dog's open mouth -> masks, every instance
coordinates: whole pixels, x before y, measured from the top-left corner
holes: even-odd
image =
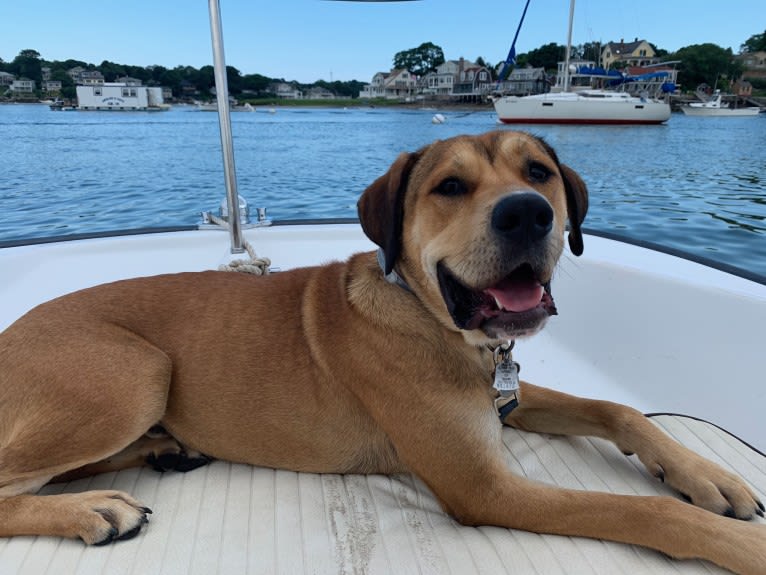
[[[557,313],[550,291],[550,283],[541,283],[530,264],[522,264],[510,274],[492,286],[482,289],[472,289],[456,278],[441,261],[436,268],[442,295],[448,310],[458,328],[466,330],[480,329],[487,335],[494,338],[511,338],[530,335],[540,329],[548,317]]]

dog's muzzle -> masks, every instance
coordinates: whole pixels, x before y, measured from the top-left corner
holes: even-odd
[[[480,329],[489,337],[496,339],[511,339],[531,335],[541,329],[548,317],[558,314],[550,290],[550,283],[541,284],[530,264],[522,264],[510,274],[492,286],[482,289],[472,289],[460,281],[441,261],[437,267],[437,274],[442,295],[448,310],[458,329],[469,330]]]
[[[500,200],[493,208],[490,222],[492,231],[506,247],[508,251],[521,256],[519,265],[509,274],[488,286],[477,289],[466,285],[441,261],[437,267],[437,274],[442,295],[448,310],[458,328],[466,330],[480,329],[490,338],[509,339],[533,334],[543,326],[548,317],[557,313],[550,289],[550,282],[541,280],[534,263],[538,258],[525,261],[522,254],[538,253],[553,228],[554,212],[548,201],[539,192],[513,192]]]

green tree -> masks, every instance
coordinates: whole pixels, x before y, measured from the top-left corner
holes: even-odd
[[[414,74],[421,76],[436,70],[436,68],[445,62],[444,54],[442,48],[430,42],[426,42],[415,48],[396,53],[393,60],[393,68],[398,69],[405,69]]]
[[[597,66],[600,61],[601,49],[601,42],[588,42],[583,44],[577,45],[572,47],[571,57],[595,62]]]
[[[682,62],[679,65],[679,80],[686,90],[693,89],[700,84],[705,83],[711,86],[715,85],[720,77],[733,81],[742,74],[742,65],[734,60],[734,56],[730,48],[725,49],[710,43],[693,45],[682,48],[671,57]]]
[[[105,60],[97,67],[102,74],[106,82],[114,82],[118,78],[126,75],[125,67],[121,65]]]
[[[259,74],[248,74],[243,77],[243,90],[247,90],[256,93],[261,93],[266,91],[272,82],[272,79]]]
[[[564,60],[566,47],[555,43],[550,43],[542,46],[527,53],[522,54],[517,57],[517,67],[523,67],[529,65],[535,67],[541,67],[548,71],[556,71],[559,62]]]
[[[18,76],[30,79],[35,81],[38,88],[41,86],[42,78],[40,54],[36,50],[28,49],[24,49],[18,54],[11,64],[11,72]]]
[[[764,33],[751,36],[740,48],[740,52],[749,52],[766,51],[766,30]]]
[[[651,46],[655,53],[655,57],[662,58],[663,58],[669,54],[670,53],[666,50],[661,48],[658,48],[655,44],[651,43],[648,44]]]
[[[237,68],[226,65],[227,77],[227,82],[228,90],[230,94],[241,94],[243,87],[243,80],[242,76],[240,72]]]
[[[208,65],[196,70],[192,67],[188,67],[191,72],[187,79],[192,83],[200,94],[209,94],[211,88],[215,85],[214,72],[213,66]]]

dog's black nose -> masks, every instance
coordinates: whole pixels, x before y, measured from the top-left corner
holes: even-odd
[[[552,207],[543,196],[535,192],[517,192],[508,195],[497,203],[493,209],[492,216],[492,228],[510,241],[521,243],[537,241],[546,236],[552,229],[554,214]]]

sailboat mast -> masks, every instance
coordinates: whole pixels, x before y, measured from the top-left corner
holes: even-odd
[[[570,77],[570,70],[569,72],[571,54],[573,23],[573,19],[575,4],[575,0],[570,0],[569,20],[567,42],[565,54],[564,71],[563,91],[565,92],[569,91]]]

